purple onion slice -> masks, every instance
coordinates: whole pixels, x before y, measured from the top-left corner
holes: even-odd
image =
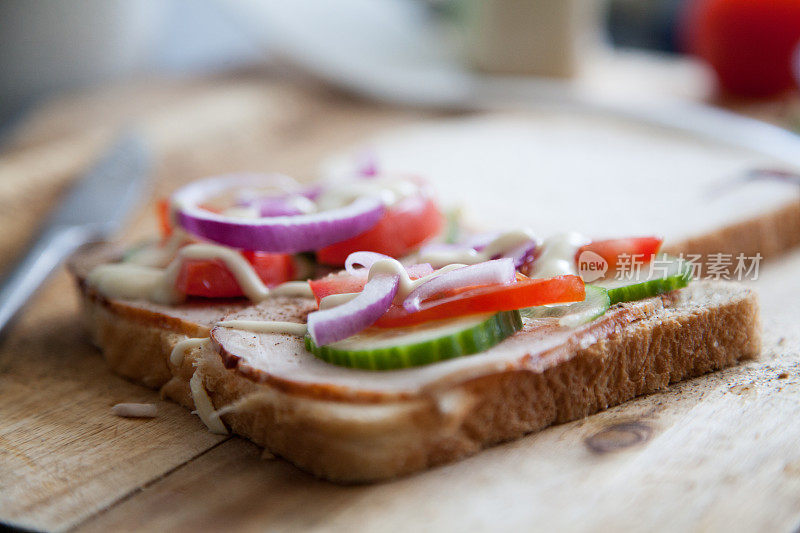
[[[409,294],[403,302],[403,307],[409,312],[419,311],[421,302],[440,292],[477,285],[502,284],[514,283],[516,279],[516,273],[514,262],[511,258],[502,258],[459,268],[435,277],[420,285]]]
[[[399,276],[393,275],[378,275],[368,281],[361,293],[350,301],[332,308],[313,312],[308,315],[308,332],[315,344],[321,346],[342,340],[358,333],[376,322],[390,307],[399,287]]]
[[[171,198],[177,222],[186,231],[201,238],[235,248],[271,252],[292,253],[316,250],[360,234],[374,226],[383,214],[385,208],[380,199],[373,197],[360,197],[347,206],[316,213],[288,216],[279,216],[252,218],[231,217],[215,213],[199,207],[205,201],[238,188],[269,186],[269,177],[254,175],[215,177],[193,183],[177,191]]]

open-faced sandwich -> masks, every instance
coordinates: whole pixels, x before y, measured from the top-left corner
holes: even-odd
[[[106,248],[83,251],[71,264],[83,294],[89,332],[115,370],[194,410],[212,431],[239,433],[316,475],[340,482],[374,481],[413,472],[473,454],[483,448],[553,424],[578,418],[684,379],[719,369],[759,354],[758,306],[752,292],[734,283],[692,281],[691,268],[680,260],[659,254],[661,238],[647,237],[595,240],[570,232],[540,240],[528,228],[487,235],[450,231],[426,184],[417,179],[368,174],[349,180],[307,188],[269,176],[229,176],[200,181],[178,190],[163,207],[164,238],[158,242],[117,253]]]

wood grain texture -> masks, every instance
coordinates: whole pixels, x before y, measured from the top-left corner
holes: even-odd
[[[473,531],[506,529],[625,530],[793,530],[800,522],[800,426],[793,422],[800,400],[800,252],[766,265],[754,287],[761,293],[767,345],[761,360],[687,383],[579,421],[556,427],[487,451],[468,460],[394,482],[362,487],[340,487],[316,480],[281,461],[262,460],[260,450],[248,442],[211,435],[184,408],[158,401],[156,394],[111,375],[78,326],[76,301],[66,275],[60,275],[34,303],[0,349],[0,520],[52,530],[194,530]],[[239,170],[278,170],[311,177],[321,157],[381,130],[409,122],[423,115],[356,102],[323,90],[270,81],[256,73],[191,82],[157,82],[81,95],[47,104],[24,126],[12,148],[0,157],[0,206],[25,205],[15,211],[1,210],[0,269],[24,246],[41,214],[119,125],[135,117],[154,146],[159,160],[157,195],[202,175]],[[109,414],[111,405],[120,402],[158,402],[159,418],[148,420],[120,419]],[[154,223],[142,209],[130,238],[154,231]]]
[[[79,531],[105,531],[123,528],[187,531],[213,529],[223,523],[231,529],[253,529],[261,525],[273,531],[424,531],[545,530],[596,531],[710,530],[717,531],[790,530],[800,519],[800,452],[794,444],[800,430],[777,413],[791,413],[797,408],[800,362],[796,355],[746,365],[673,387],[670,391],[640,399],[580,421],[559,426],[484,452],[473,458],[394,482],[371,486],[341,487],[318,481],[280,461],[262,461],[257,447],[237,439],[228,441],[127,501],[85,523]]]
[[[788,335],[784,323],[800,319],[800,301],[790,296],[800,291],[800,254],[796,253],[763,269],[760,280],[751,283],[762,295],[767,345],[760,360],[674,386],[669,391],[642,398],[579,421],[555,427],[484,452],[470,459],[397,481],[370,486],[342,487],[318,481],[281,461],[261,459],[258,447],[238,439],[230,440],[143,490],[140,494],[83,523],[78,531],[105,531],[123,528],[184,531],[211,530],[222,525],[236,531],[266,527],[273,531],[478,531],[487,530],[652,531],[791,531],[800,521],[800,449],[796,445],[800,429],[792,420],[800,402],[800,334],[795,326]]]
[[[76,304],[69,278],[63,274],[43,292],[0,350],[0,518],[25,526],[57,529],[85,518],[225,439],[208,433],[204,426],[177,406],[160,400],[157,394],[127,382],[111,373],[102,363],[101,355],[88,345],[84,334],[69,311]],[[122,419],[111,414],[111,406],[121,402],[157,403],[159,417],[149,420]]]

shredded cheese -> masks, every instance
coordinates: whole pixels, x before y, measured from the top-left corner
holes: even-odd
[[[155,404],[143,403],[118,403],[111,408],[112,414],[122,417],[131,418],[153,418],[157,416],[157,408]]]

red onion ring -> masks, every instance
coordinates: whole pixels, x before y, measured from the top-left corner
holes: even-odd
[[[265,186],[265,176],[249,175],[215,177],[192,183],[173,194],[172,203],[176,212],[177,223],[191,234],[229,247],[270,252],[292,253],[315,250],[360,234],[375,225],[384,212],[384,205],[378,197],[360,197],[347,206],[318,213],[290,216],[263,217],[255,219],[228,217],[197,207],[209,199],[235,188]]]
[[[513,260],[509,258],[488,261],[456,269],[436,277],[420,285],[409,294],[403,302],[403,307],[409,312],[419,311],[421,302],[434,295],[449,290],[476,285],[507,284],[516,282],[516,271]]]
[[[318,346],[326,345],[349,337],[358,333],[371,325],[381,317],[390,307],[399,287],[399,276],[393,275],[378,275],[368,281],[361,293],[350,301],[335,307],[310,313],[307,322],[309,335]]]

